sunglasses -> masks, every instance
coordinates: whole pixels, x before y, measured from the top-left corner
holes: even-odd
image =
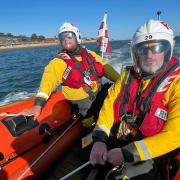
[[[136,48],[136,52],[140,55],[147,55],[148,52],[150,49],[153,54],[157,54],[167,51],[168,47],[169,48],[168,44],[164,43],[162,43],[152,46],[147,46],[141,45]]]
[[[73,33],[71,32],[67,33],[62,33],[59,35],[59,39],[61,42],[65,40],[66,39],[73,39],[75,37]]]

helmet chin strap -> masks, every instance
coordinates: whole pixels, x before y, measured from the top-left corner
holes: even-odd
[[[141,73],[139,73],[139,75],[143,80],[147,80],[153,78],[158,72],[151,74],[143,72]]]

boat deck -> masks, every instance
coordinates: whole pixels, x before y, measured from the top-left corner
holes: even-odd
[[[41,179],[46,180],[57,180],[61,178],[75,169],[87,161],[88,161],[89,156],[87,152],[86,157],[83,156],[84,152],[82,155],[81,151],[81,147],[80,140],[78,140],[70,149],[70,150],[65,153],[64,156],[59,159],[48,169],[47,170]],[[85,173],[87,177],[87,175],[88,167],[85,167],[84,169],[76,173],[67,179],[70,180],[81,180],[85,179]]]
[[[89,160],[89,156],[91,148],[91,146],[84,151],[84,150],[82,151],[81,147],[81,143],[79,139],[64,155],[64,156],[57,160],[45,173],[42,177],[41,179],[46,180],[58,180],[74,170],[75,169]],[[66,179],[69,180],[91,180],[90,176],[88,176],[90,173],[92,169],[93,168],[90,165]],[[174,179],[175,174],[172,173],[170,177],[172,177],[169,179]],[[175,179],[175,180],[178,179],[179,175],[177,175]]]

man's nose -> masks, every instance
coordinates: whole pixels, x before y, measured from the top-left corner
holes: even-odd
[[[148,57],[153,57],[154,55],[154,53],[150,50],[152,49],[148,49],[147,54]]]

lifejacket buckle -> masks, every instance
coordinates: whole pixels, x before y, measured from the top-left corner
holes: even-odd
[[[124,119],[126,117],[124,116],[126,115],[122,116],[118,129],[116,136],[118,140],[120,140],[124,139],[125,140],[127,136],[128,135],[132,132],[131,131],[128,125]]]
[[[135,136],[137,132],[136,129],[135,129],[130,125],[133,125],[136,121],[137,116],[134,116],[134,117],[129,114],[123,114],[125,115],[121,116],[120,122],[116,136],[118,140],[123,140],[121,139],[126,140],[127,138],[127,136],[131,134],[131,135]]]
[[[89,77],[89,73],[84,72],[84,75],[83,80],[85,84],[87,84],[92,90],[95,86],[96,84],[93,80],[92,82],[90,75]]]

